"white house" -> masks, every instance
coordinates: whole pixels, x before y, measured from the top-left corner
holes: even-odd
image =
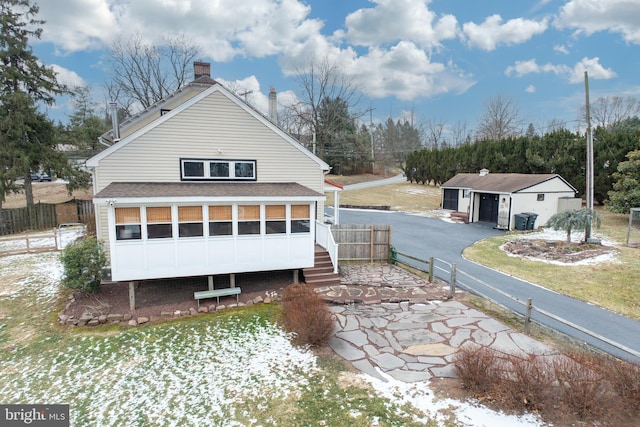
[[[558,174],[514,174],[490,173],[484,168],[479,174],[463,173],[455,176],[441,185],[443,209],[447,209],[464,213],[469,222],[488,222],[493,223],[499,228],[512,230],[516,228],[516,215],[526,213],[532,213],[536,214],[535,223],[536,227],[544,225],[551,216],[564,209],[576,207],[580,207],[581,200],[575,197],[576,189]]]
[[[209,77],[209,64],[196,62],[196,80],[105,135],[102,139],[115,142],[111,146],[86,162],[93,175],[97,235],[107,246],[113,281],[133,281],[159,278],[214,275],[273,270],[295,270],[313,266],[316,235],[323,226],[325,176],[330,167],[310,152],[265,116]]]

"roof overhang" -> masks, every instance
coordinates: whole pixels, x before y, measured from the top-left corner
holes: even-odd
[[[202,183],[182,182],[176,183],[154,182],[116,182],[110,184],[94,196],[93,200],[94,204],[106,203],[115,204],[133,204],[179,202],[190,203],[198,203],[240,201],[249,202],[272,201],[284,202],[317,201],[325,200],[325,196],[315,191],[296,183]]]

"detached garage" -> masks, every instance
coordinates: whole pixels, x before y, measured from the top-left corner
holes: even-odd
[[[520,229],[516,223],[517,215],[524,213],[532,213],[531,217],[536,218],[535,227],[545,224],[550,217],[558,212],[568,208],[579,208],[581,204],[581,199],[575,197],[576,189],[558,174],[490,174],[488,170],[484,169],[478,174],[463,173],[457,175],[441,185],[442,197],[442,208],[466,214],[469,222],[485,222],[494,223],[496,228],[507,229]]]

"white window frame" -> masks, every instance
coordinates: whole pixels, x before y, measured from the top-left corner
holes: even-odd
[[[180,161],[180,172],[182,181],[257,181],[257,164],[256,160],[236,159],[232,160],[226,159],[203,159],[181,158]],[[221,177],[211,176],[210,171],[211,165],[216,163],[224,163],[228,165],[229,176]],[[201,163],[203,166],[203,176],[185,176],[185,163]],[[241,164],[250,164],[253,172],[251,176],[236,176],[236,166]]]

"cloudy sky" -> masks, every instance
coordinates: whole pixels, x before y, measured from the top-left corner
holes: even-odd
[[[42,39],[33,45],[36,54],[45,64],[55,67],[63,83],[89,85],[98,96],[103,96],[103,83],[108,79],[106,49],[116,37],[138,32],[151,43],[159,43],[164,34],[183,34],[203,51],[198,59],[212,63],[212,77],[252,92],[247,98],[257,107],[266,109],[266,96],[271,86],[277,89],[281,103],[300,92],[295,79],[296,70],[314,60],[328,58],[363,87],[364,102],[372,107],[374,122],[413,112],[417,122],[465,123],[473,130],[490,98],[500,96],[513,100],[525,125],[532,123],[542,131],[551,119],[562,119],[572,131],[577,126],[578,110],[585,100],[584,72],[588,71],[591,100],[604,96],[640,96],[640,0],[250,0],[39,0],[40,12],[38,18],[46,20]],[[49,115],[65,122],[69,112],[62,101]]]

